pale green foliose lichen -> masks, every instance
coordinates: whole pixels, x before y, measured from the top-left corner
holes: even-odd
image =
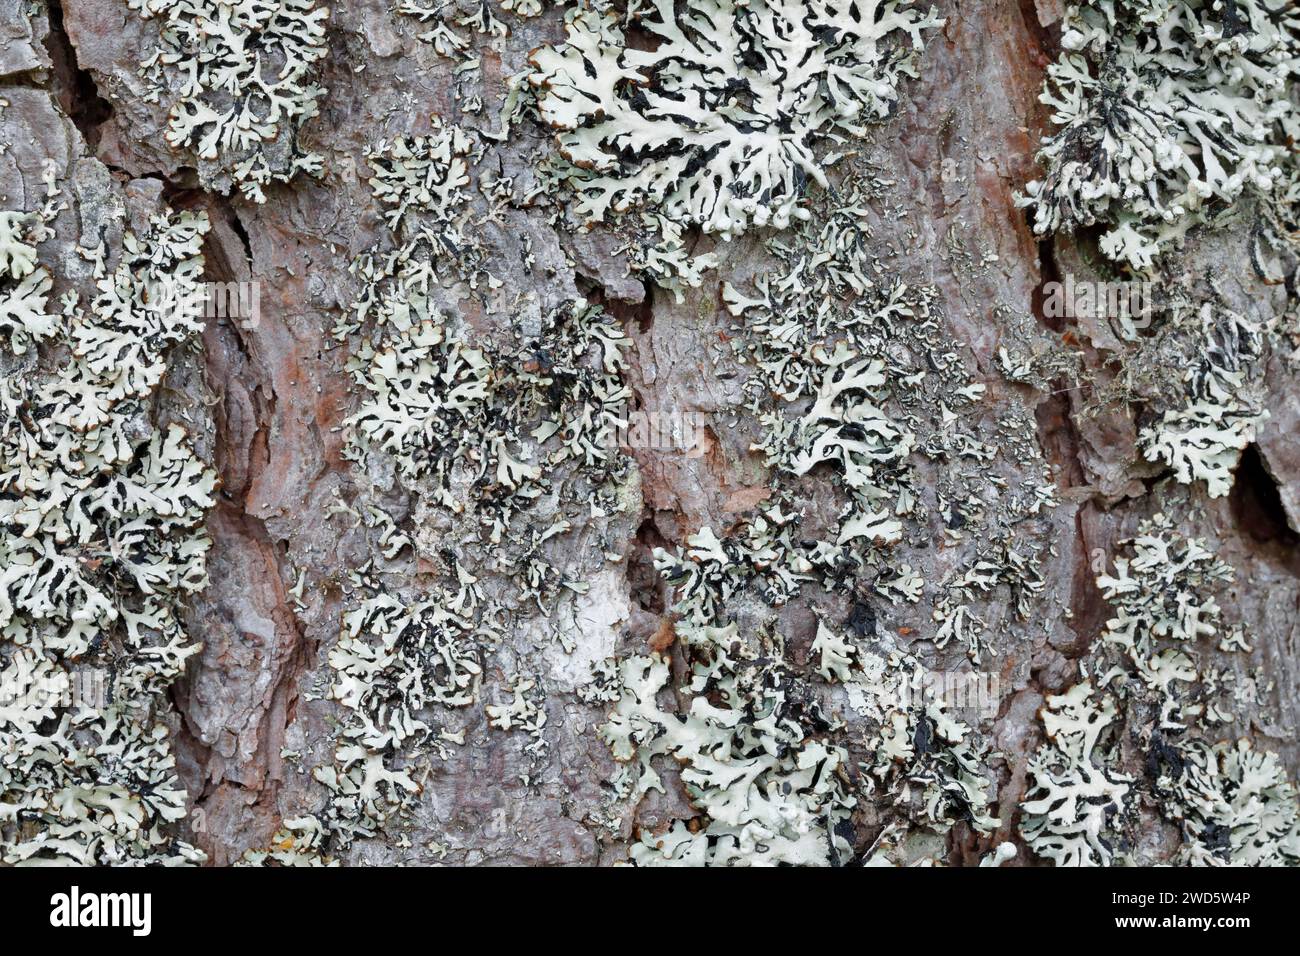
[[[836,163],[838,147],[890,113],[897,101],[902,77],[914,75],[925,32],[943,24],[934,14],[895,0],[869,0],[846,7],[824,2],[701,0],[680,7],[671,0],[628,4],[625,11],[608,4],[584,3],[567,15],[565,43],[534,50],[526,79],[535,92],[538,119],[553,129],[561,160],[552,171],[555,183],[571,193],[574,216],[585,226],[636,212],[645,237],[633,245],[632,264],[671,288],[699,284],[701,270],[715,262],[707,253],[692,263],[684,251],[679,230],[687,226],[728,239],[759,227],[783,228],[810,215],[803,201],[810,182],[827,187],[826,168]],[[654,46],[628,42],[631,29],[650,35]]]
[[[1262,0],[1103,0],[1069,7],[1062,26],[1063,56],[1050,67],[1042,101],[1052,108],[1056,129],[1046,138],[1040,157],[1047,168],[1046,177],[1029,185],[1023,202],[1032,209],[1035,232],[1046,234],[1096,225],[1106,228],[1099,244],[1109,258],[1144,272],[1191,227],[1212,218],[1245,195],[1270,196],[1284,180],[1298,117],[1289,91],[1300,66],[1300,20],[1293,5]]]
[[[299,139],[303,125],[318,113],[318,101],[325,91],[312,78],[328,51],[325,32],[329,9],[311,0],[128,0],[129,6],[145,19],[159,21],[158,45],[141,64],[141,73],[151,85],[145,99],[170,106],[165,138],[172,149],[192,151],[200,161],[203,180],[227,192],[232,182],[247,199],[265,202],[264,186],[287,182],[300,173],[318,175],[323,157],[304,149]],[[208,169],[228,178],[224,187]]]
[[[1185,399],[1140,432],[1139,442],[1147,459],[1166,463],[1180,482],[1204,481],[1211,498],[1228,495],[1242,451],[1255,440],[1258,428],[1267,418],[1261,380],[1267,353],[1267,336],[1258,324],[1216,302],[1204,302],[1198,312],[1185,316],[1182,322],[1197,350],[1184,376]]]
[[[1221,678],[1203,662],[1211,645],[1226,653],[1249,650],[1238,629],[1216,643],[1226,627],[1214,591],[1232,581],[1233,571],[1200,541],[1175,533],[1167,516],[1156,515],[1126,544],[1133,556],[1116,558],[1114,574],[1100,573],[1096,583],[1116,611],[1083,667],[1088,678],[1058,696],[1049,696],[1041,717],[1048,740],[1030,761],[1031,786],[1021,806],[1021,832],[1032,851],[1061,865],[1168,862],[1148,860],[1133,836],[1144,797],[1183,832],[1175,862],[1194,865],[1274,865],[1297,862],[1300,836],[1300,802],[1276,755],[1255,751],[1247,741],[1209,743],[1202,736],[1232,705],[1215,701]],[[1140,741],[1146,755],[1145,776],[1117,771],[1124,736]]]
[[[168,352],[200,331],[202,297],[197,293],[207,221],[201,214],[158,212],[142,233],[125,232],[120,256],[111,271],[96,250],[86,253],[96,264],[96,294],[84,305],[67,293],[58,314],[45,310],[50,274],[36,261],[36,245],[58,208],[52,179],[46,208],[34,217],[0,215],[6,234],[5,313],[20,317],[6,345],[21,361],[0,367],[0,538],[0,858],[7,864],[171,864],[202,861],[203,853],[174,836],[172,827],[186,816],[186,796],[178,783],[166,723],[168,689],[200,646],[189,642],[179,615],[180,600],[205,586],[208,539],[202,524],[216,485],[215,473],[195,456],[183,427],[149,425],[147,406],[167,369]],[[58,344],[42,362],[32,345]],[[106,674],[102,687],[83,681],[87,672]]]

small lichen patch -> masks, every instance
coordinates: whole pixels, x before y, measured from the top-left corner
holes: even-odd
[[[1268,418],[1260,383],[1266,354],[1266,334],[1257,324],[1217,303],[1203,302],[1193,324],[1200,326],[1192,341],[1199,347],[1184,377],[1185,402],[1164,412],[1158,421],[1142,429],[1138,439],[1148,460],[1166,462],[1180,482],[1204,481],[1210,497],[1222,497],[1230,491],[1233,475],[1243,450],[1256,439],[1257,429]]]
[[[1270,194],[1281,181],[1296,118],[1290,92],[1300,52],[1300,24],[1293,6],[1256,0],[1105,0],[1068,7],[1062,26],[1062,57],[1050,67],[1042,101],[1053,109],[1054,132],[1046,138],[1040,158],[1048,169],[1045,178],[1029,184],[1024,202],[1033,210],[1034,230],[1041,235],[1097,224],[1107,227],[1100,246],[1109,258],[1144,271],[1192,226],[1211,218],[1246,194]]]
[[[312,77],[328,50],[325,25],[329,10],[308,0],[130,0],[127,4],[145,19],[159,21],[158,45],[141,65],[141,74],[151,85],[145,99],[170,105],[166,141],[173,149],[192,151],[199,160],[204,182],[227,193],[232,182],[248,200],[265,202],[264,187],[274,182],[288,182],[299,173],[319,174],[323,158],[302,148],[299,140],[302,126],[317,113],[323,90]]]
[[[924,33],[943,22],[902,2],[871,2],[845,6],[822,2],[698,0],[680,7],[671,0],[629,4],[625,14],[598,4],[580,6],[567,18],[565,43],[533,51],[527,82],[535,89],[538,118],[553,129],[563,162],[554,171],[555,180],[573,193],[576,218],[586,225],[632,213],[643,213],[639,224],[650,232],[633,262],[669,284],[698,284],[701,262],[690,264],[682,251],[680,228],[689,226],[730,239],[756,227],[783,228],[810,215],[803,203],[808,184],[828,185],[824,168],[834,163],[833,147],[889,114],[897,101],[902,77],[913,76]],[[633,32],[652,42],[630,42]]]
[[[1091,683],[1084,681],[1063,694],[1049,697],[1042,713],[1043,726],[1051,744],[1043,746],[1028,764],[1032,783],[1021,804],[1022,818],[1021,832],[1031,850],[1061,866],[1110,865],[1115,857],[1115,838],[1109,834],[1112,819],[1125,809],[1132,778],[1107,769],[1109,744],[1102,737],[1115,722],[1116,707],[1108,697],[1096,702]]]
[[[1125,546],[1133,556],[1116,558],[1114,574],[1099,573],[1096,584],[1117,610],[1083,666],[1086,679],[1061,695],[1049,697],[1041,716],[1048,740],[1030,761],[1031,787],[1021,805],[1021,831],[1033,851],[1061,865],[1102,865],[1157,862],[1146,858],[1131,833],[1139,824],[1143,798],[1183,831],[1176,861],[1194,865],[1274,865],[1296,861],[1300,803],[1275,754],[1255,752],[1247,741],[1210,743],[1200,736],[1207,728],[1230,719],[1234,701],[1218,700],[1225,678],[1202,661],[1211,646],[1227,654],[1247,648],[1239,627],[1231,629],[1229,643],[1218,639],[1227,628],[1214,592],[1233,579],[1233,571],[1201,542],[1175,533],[1167,516],[1156,515]],[[1118,771],[1126,738],[1146,757],[1143,776]]]

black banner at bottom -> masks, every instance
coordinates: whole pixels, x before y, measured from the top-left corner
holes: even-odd
[[[997,869],[861,869],[850,871],[702,871],[354,868],[322,870],[0,869],[0,904],[7,942],[36,936],[55,941],[136,946],[293,942],[296,947],[315,945],[337,949],[353,938],[381,944],[430,945],[450,932],[499,943],[513,937],[530,943],[594,941],[624,938],[709,941],[776,943],[776,932],[923,932],[927,939],[1044,933],[1047,941],[1131,936],[1150,942],[1164,935],[1197,933],[1222,945],[1253,931],[1284,933],[1290,928],[1295,877],[1287,870],[1112,869],[1106,870]]]

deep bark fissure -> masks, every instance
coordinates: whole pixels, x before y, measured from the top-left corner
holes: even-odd
[[[66,30],[61,0],[47,0],[49,31],[45,39],[45,46],[52,63],[52,84],[61,107],[83,136],[91,153],[95,152],[100,140],[100,127],[112,117],[113,111],[111,103],[100,95],[96,81],[91,73],[79,65],[76,48]]]

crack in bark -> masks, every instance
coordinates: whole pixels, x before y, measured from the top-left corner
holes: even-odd
[[[188,675],[185,692],[173,695],[186,732],[175,741],[202,788],[193,800],[202,820],[221,816],[238,819],[245,846],[264,845],[280,823],[277,797],[284,775],[281,753],[288,728],[296,715],[300,680],[316,654],[293,607],[286,584],[294,575],[285,540],[279,539],[249,499],[261,475],[272,463],[272,427],[278,413],[275,390],[252,345],[256,334],[225,318],[211,320],[204,336],[205,371],[214,396],[217,462],[223,485],[220,500],[209,517],[213,565],[224,560],[242,576],[241,602],[247,602],[247,612],[227,621],[237,635],[222,642],[223,630],[200,658],[199,673]],[[204,205],[215,227],[206,246],[205,278],[216,282],[250,281],[252,258],[248,235],[228,200],[206,195]],[[248,720],[235,728],[213,727],[211,714],[201,712],[208,703],[196,689],[201,679],[216,675],[226,687],[239,687],[234,699],[248,697],[238,715]],[[216,864],[227,862],[243,849],[215,841],[210,824],[194,836]],[[220,752],[212,741],[203,741],[204,731],[234,734],[234,754]],[[269,631],[241,628],[244,618],[269,620]],[[251,733],[256,745],[250,754],[240,749]],[[246,674],[249,644],[255,672]]]
[[[1289,526],[1276,479],[1269,473],[1258,445],[1252,443],[1243,451],[1229,496],[1230,509],[1240,533],[1254,543],[1255,552],[1300,578],[1300,535]]]
[[[92,156],[98,146],[101,126],[111,118],[113,113],[112,105],[100,95],[96,82],[90,72],[80,67],[76,49],[65,27],[61,0],[47,0],[47,17],[49,30],[43,42],[52,64],[52,76],[50,85],[60,106],[81,133]]]

